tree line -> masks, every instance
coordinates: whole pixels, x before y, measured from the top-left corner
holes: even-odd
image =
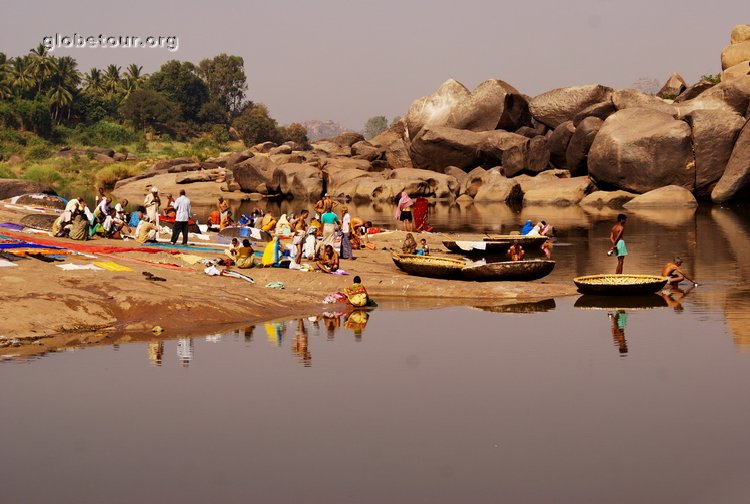
[[[0,51],[0,127],[31,131],[45,138],[53,138],[56,126],[75,127],[92,125],[105,121],[128,125],[137,131],[185,139],[209,133],[220,143],[229,140],[229,128],[233,127],[247,146],[266,141],[282,142],[292,140],[304,146],[308,144],[305,127],[297,122],[283,128],[274,120],[265,105],[247,100],[247,85],[243,59],[239,56],[223,54],[195,63],[172,60],[165,63],[154,74],[144,74],[142,65],[130,64],[125,70],[112,63],[104,69],[92,68],[86,73],[81,72],[75,59],[69,56],[55,57],[41,44],[25,55],[9,58]]]

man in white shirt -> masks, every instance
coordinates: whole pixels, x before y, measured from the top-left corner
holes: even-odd
[[[176,211],[171,241],[174,246],[180,233],[182,233],[183,237],[182,246],[188,246],[188,224],[191,211],[191,207],[190,200],[186,197],[186,193],[184,189],[180,190],[180,195],[174,202],[174,207]]]

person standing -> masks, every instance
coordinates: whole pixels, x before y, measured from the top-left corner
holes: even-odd
[[[401,196],[398,202],[395,215],[396,220],[402,221],[403,231],[408,232],[412,231],[413,216],[412,215],[412,206],[414,205],[414,201],[409,197],[406,191],[402,191]]]
[[[183,237],[182,246],[188,246],[188,225],[191,212],[191,205],[190,200],[186,197],[186,193],[184,189],[180,189],[180,195],[174,202],[174,207],[176,211],[171,241],[172,245],[176,244],[177,239],[182,232]]]
[[[608,252],[608,255],[616,255],[617,259],[616,274],[622,274],[623,270],[624,260],[627,255],[627,248],[623,237],[624,233],[624,228],[627,218],[626,214],[618,214],[616,224],[612,227],[610,235],[611,246]]]
[[[150,191],[147,195],[144,200],[144,205],[148,217],[158,228],[159,222],[159,216],[160,200],[158,192],[158,188],[152,187]]]

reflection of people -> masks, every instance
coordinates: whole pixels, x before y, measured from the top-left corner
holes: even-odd
[[[512,245],[508,248],[507,252],[507,256],[510,261],[522,261],[525,256],[525,251],[517,240],[515,240]]]
[[[667,304],[667,306],[672,308],[676,311],[681,311],[685,309],[682,305],[682,301],[687,294],[691,291],[693,287],[683,290],[674,285],[668,283],[668,287],[657,293],[664,299]]]
[[[618,310],[617,312],[608,314],[611,324],[613,342],[618,348],[620,354],[628,354],[627,342],[625,338],[625,330],[627,323],[627,313],[622,310]]]
[[[616,224],[611,228],[610,239],[612,245],[608,251],[608,255],[616,254],[617,259],[616,274],[623,274],[623,269],[624,259],[627,254],[627,249],[623,237],[624,231],[624,227],[627,217],[625,214],[618,214]]]
[[[360,341],[362,333],[366,326],[369,319],[369,314],[367,310],[352,310],[346,317],[344,324],[345,327],[353,331],[355,336],[356,341]]]
[[[304,323],[304,319],[299,319],[297,325],[297,331],[296,331],[292,346],[292,352],[298,357],[300,362],[306,367],[311,367],[311,354],[309,350],[307,330]]]
[[[164,349],[163,342],[161,341],[153,341],[148,343],[148,354],[149,360],[153,366],[161,366],[162,362],[162,358]]]
[[[189,338],[182,338],[177,341],[177,355],[181,362],[183,367],[188,367],[193,357],[193,340]]]
[[[336,313],[323,313],[323,321],[326,328],[328,340],[333,340],[335,335],[335,330],[340,327],[340,315]]]
[[[669,277],[669,284],[675,286],[683,280],[687,280],[693,283],[694,288],[699,285],[693,281],[695,280],[690,279],[681,267],[683,260],[678,255],[672,262],[668,262],[662,269],[662,276]]]

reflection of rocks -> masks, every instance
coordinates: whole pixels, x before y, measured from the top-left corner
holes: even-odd
[[[689,207],[693,208],[697,206],[697,201],[690,191],[682,187],[676,186],[667,186],[653,190],[641,195],[637,196],[622,206],[630,210],[634,210],[644,208],[670,208]]]
[[[579,203],[580,206],[607,207],[618,208],[622,208],[624,204],[628,202],[637,196],[637,194],[619,190],[617,191],[596,191],[588,195],[582,200]]]

